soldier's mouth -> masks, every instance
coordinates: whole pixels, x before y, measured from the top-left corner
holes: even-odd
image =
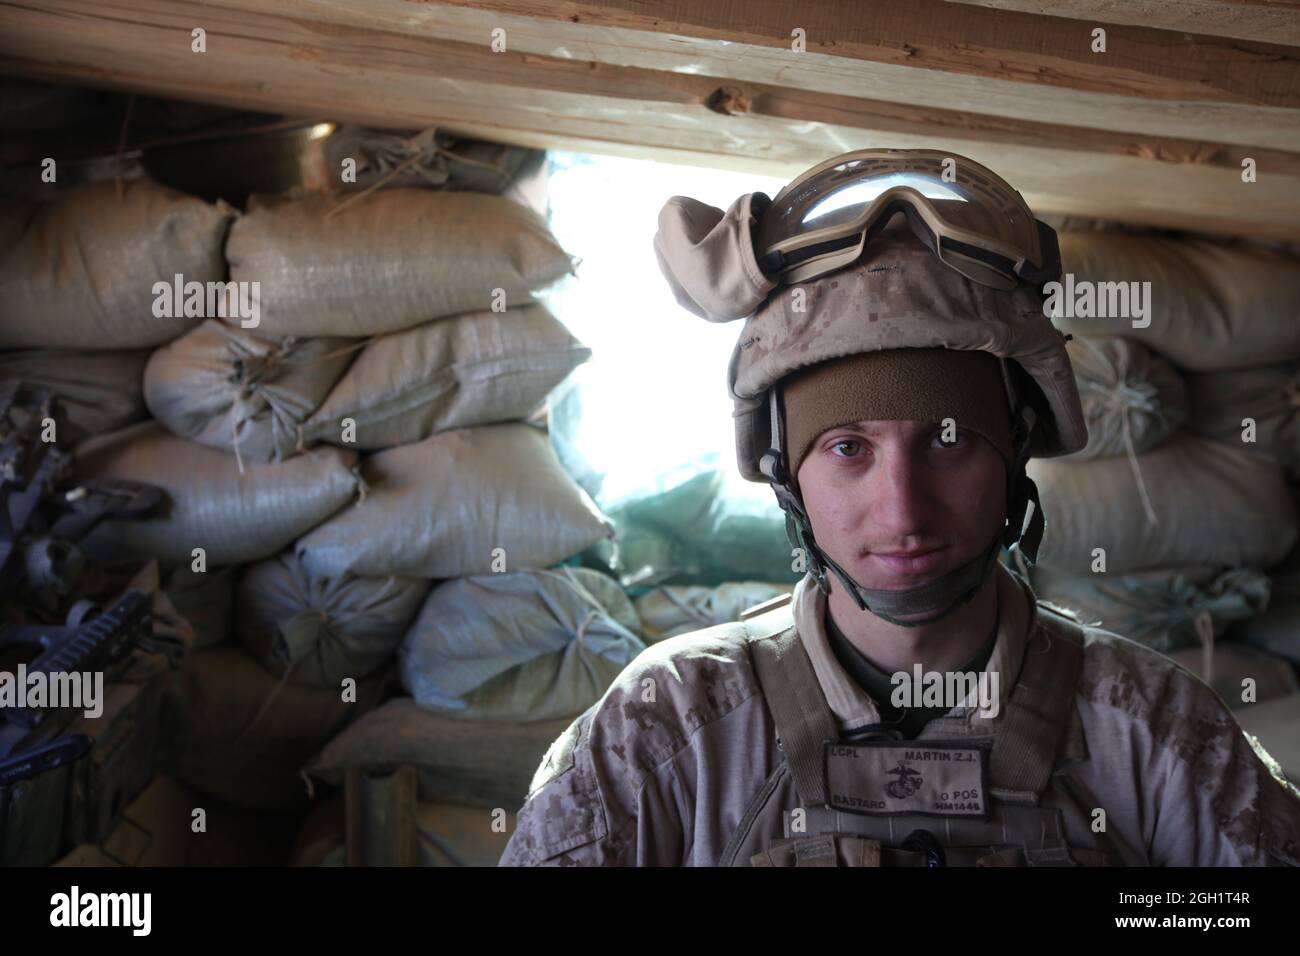
[[[927,551],[886,553],[873,551],[869,556],[881,566],[893,572],[911,575],[927,573],[939,567],[946,558],[947,551],[946,546]]]

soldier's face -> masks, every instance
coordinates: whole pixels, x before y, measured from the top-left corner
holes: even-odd
[[[797,481],[818,545],[865,588],[904,589],[933,581],[982,553],[1004,526],[1006,467],[994,447],[980,435],[957,428],[955,441],[946,444],[941,424],[911,421],[866,421],[825,431],[814,442],[798,469]]]

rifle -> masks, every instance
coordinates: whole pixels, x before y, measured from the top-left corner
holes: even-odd
[[[58,446],[57,436],[66,419],[59,399],[48,391],[15,381],[0,383],[0,599],[14,607],[30,605],[19,623],[0,621],[0,682],[25,671],[29,684],[33,675],[103,674],[105,683],[130,666],[135,647],[150,648],[152,625],[150,596],[131,590],[106,611],[90,600],[77,600],[59,623],[31,622],[30,617],[46,618],[74,592],[85,562],[74,544],[106,518],[141,520],[155,515],[163,503],[162,489],[141,483],[101,479],[79,482],[74,479],[71,455]],[[93,805],[108,759],[90,760],[97,735],[73,708],[54,703],[0,708],[0,864],[44,864],[55,859],[67,830],[77,837],[102,828],[106,815]],[[138,693],[124,706],[144,710],[151,695]],[[71,732],[85,725],[90,732]]]

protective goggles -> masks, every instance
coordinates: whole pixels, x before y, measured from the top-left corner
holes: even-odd
[[[813,167],[782,189],[763,212],[754,238],[758,264],[768,276],[788,284],[810,280],[853,263],[898,211],[904,213],[913,232],[946,264],[974,282],[1008,292],[1021,282],[1039,286],[1060,277],[1060,260],[1055,231],[1035,218],[1019,193],[996,174],[972,160],[943,151],[876,149],[846,153]]]

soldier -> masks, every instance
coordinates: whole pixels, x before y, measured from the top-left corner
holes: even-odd
[[[741,621],[670,639],[648,648],[550,748],[532,784],[501,865],[670,865],[781,866],[1296,865],[1300,860],[1300,794],[1203,682],[1152,650],[1039,604],[1025,578],[996,560],[1005,545],[1022,567],[1033,562],[1046,523],[1026,458],[1067,455],[1086,445],[1087,433],[1063,336],[1043,313],[1042,286],[1060,273],[1055,235],[1002,179],[972,161],[931,151],[875,150],[845,154],[814,167],[771,199],[760,193],[744,195],[725,212],[680,196],[665,204],[655,245],[661,267],[683,306],[714,322],[747,317],[729,365],[740,471],[747,479],[769,482],[786,514],[788,535],[810,570],[791,594],[745,613]],[[949,694],[920,694],[910,674],[936,675]]]

